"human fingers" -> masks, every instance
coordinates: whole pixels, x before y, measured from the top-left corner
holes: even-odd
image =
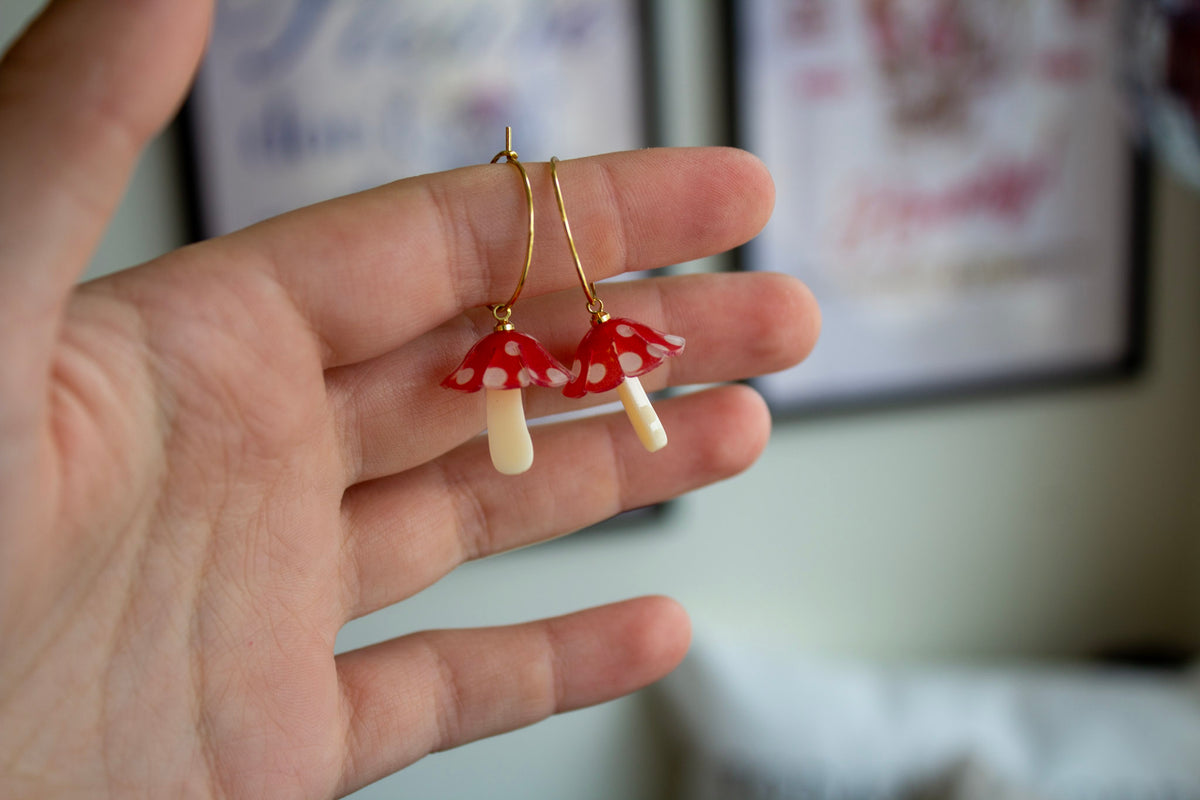
[[[59,343],[68,295],[101,235],[144,141],[166,120],[183,93],[205,38],[210,0],[182,3],[171,0],[65,0],[51,4],[0,62],[0,399],[0,509],[5,510],[6,534],[24,529],[19,519],[45,525],[51,500],[44,487],[52,466],[48,442],[63,444],[62,429],[50,430],[51,397],[74,410],[75,391],[90,383],[75,383],[77,360],[54,360],[54,347]],[[44,539],[5,536],[0,562],[29,579],[32,560],[46,554]],[[55,395],[51,390],[52,374],[66,390]]]
[[[242,267],[260,270],[278,281],[323,345],[326,368],[362,361],[390,351],[469,308],[506,301],[515,288],[525,257],[527,218],[525,194],[512,166],[497,163],[418,177],[293,212],[232,235],[225,252],[236,254]],[[612,154],[562,163],[559,170],[577,243],[593,281],[627,271],[661,266],[726,250],[751,238],[765,223],[773,203],[773,185],[762,163],[745,152],[724,148],[646,150]],[[513,318],[520,326],[526,300],[576,282],[545,164],[527,164],[536,203],[537,234],[530,277]]]
[[[607,701],[644,687],[668,673],[685,655],[690,639],[690,626],[683,608],[666,597],[644,597],[547,620],[506,627],[421,632],[338,656],[337,662],[347,713],[347,748],[339,794],[349,792],[404,767],[427,754],[534,723],[550,715]]]
[[[351,488],[343,501],[346,618],[354,618],[412,595],[466,561],[541,541],[601,521],[623,510],[652,504],[739,473],[759,456],[769,436],[770,419],[762,399],[745,386],[728,386],[665,400],[657,408],[672,437],[670,446],[651,456],[630,433],[623,413],[534,428],[536,455],[532,470],[517,478],[500,475],[491,467],[485,442],[475,441],[421,468]]]
[[[169,119],[181,101],[199,61],[208,31],[212,0],[181,3],[170,0],[137,0],[116,3],[109,0],[58,0],[45,11],[0,62],[0,200],[0,296],[5,316],[60,303],[88,260],[120,198],[142,147]]]
[[[642,379],[647,388],[736,380],[789,367],[807,356],[818,335],[820,315],[812,295],[799,281],[776,273],[699,274],[602,286],[601,294],[616,316],[627,316],[688,339],[687,351]],[[446,324],[403,348],[370,361],[328,372],[326,380],[339,428],[349,484],[402,471],[449,451],[483,429],[484,407],[481,395],[447,391],[439,383],[488,326],[457,323]],[[523,309],[523,331],[533,334],[569,366],[576,346],[589,325],[581,291],[532,299]],[[533,418],[613,400],[611,395],[590,395],[582,401],[565,399],[559,391],[534,389],[525,393],[527,417]]]

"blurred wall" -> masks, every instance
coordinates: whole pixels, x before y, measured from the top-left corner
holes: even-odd
[[[699,635],[818,651],[896,658],[1075,655],[1113,644],[1160,640],[1200,645],[1200,196],[1166,176],[1156,184],[1149,365],[1136,381],[999,399],[779,422],[767,453],[750,473],[677,502],[662,523],[582,536],[466,566],[414,600],[349,625],[338,642],[343,649],[424,627],[512,622],[649,592],[672,593],[692,611]],[[434,757],[362,793],[362,797],[649,798],[661,796],[657,733],[643,698],[634,697]],[[720,141],[719,68],[710,55],[719,37],[712,3],[666,0],[660,3],[666,139],[676,145]],[[139,262],[182,242],[185,230],[176,141],[168,135],[151,147],[89,276]],[[8,38],[39,2],[0,0],[0,37]],[[721,266],[720,258],[687,268]]]

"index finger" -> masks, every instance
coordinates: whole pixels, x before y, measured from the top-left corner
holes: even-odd
[[[525,195],[514,169],[498,163],[413,178],[283,215],[232,235],[226,242],[277,280],[323,344],[325,367],[354,363],[388,352],[468,308],[505,301],[514,289],[524,263],[528,219]],[[630,151],[561,163],[559,170],[573,233],[589,278],[597,280],[623,272],[659,267],[723,251],[748,240],[765,224],[773,204],[773,184],[764,166],[750,154],[726,147]],[[522,298],[562,289],[577,281],[551,187],[547,164],[526,163],[535,196],[536,235],[532,267]],[[520,328],[520,302],[512,317]]]

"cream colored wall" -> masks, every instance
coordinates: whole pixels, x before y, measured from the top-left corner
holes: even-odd
[[[683,601],[705,633],[804,649],[896,657],[1012,655],[1059,656],[1143,638],[1200,639],[1200,327],[1200,198],[1168,178],[1157,185],[1150,364],[1142,377],[1132,382],[978,402],[781,422],[761,463],[745,475],[680,501],[662,524],[584,536],[466,566],[417,598],[348,626],[339,644],[353,646],[419,628],[508,622],[566,611],[643,592],[667,592]],[[643,699],[634,697],[428,759],[363,793],[362,797],[653,798],[661,785],[654,732]],[[687,144],[717,141],[721,110],[710,94],[720,77],[707,57],[715,30],[710,3],[665,0],[663,61],[669,142]],[[181,241],[183,226],[174,144],[160,140],[144,161],[93,272],[142,260]],[[0,36],[15,28],[16,13],[37,3],[0,0]]]

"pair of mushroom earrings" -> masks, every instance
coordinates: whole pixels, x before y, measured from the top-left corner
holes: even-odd
[[[511,128],[506,128],[506,147],[490,161],[494,164],[503,159],[517,169],[523,183],[529,222],[524,266],[513,295],[505,302],[488,306],[496,323],[493,331],[475,344],[457,368],[441,383],[444,387],[466,392],[485,391],[489,450],[494,467],[503,474],[518,475],[532,467],[533,449],[523,410],[522,389],[531,385],[559,388],[571,399],[616,390],[641,443],[650,453],[661,449],[668,443],[665,431],[638,378],[658,367],[665,358],[677,355],[684,349],[684,340],[629,319],[611,317],[584,272],[568,221],[555,156],[550,162],[552,182],[567,241],[585,296],[592,325],[579,344],[571,370],[555,359],[536,339],[515,329],[510,317],[524,286],[532,260],[534,236],[534,200],[529,175],[512,148]]]

